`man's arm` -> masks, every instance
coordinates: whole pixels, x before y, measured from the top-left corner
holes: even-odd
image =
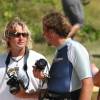
[[[91,98],[93,87],[93,81],[91,77],[87,78],[86,78],[82,80],[82,86],[79,100],[91,100]]]
[[[72,25],[72,28],[68,35],[68,37],[72,37],[73,38],[75,34],[79,31],[82,26],[83,28],[84,22],[84,13],[82,4],[80,0],[72,1],[74,0],[61,0],[62,4],[62,7],[64,11],[66,17],[68,18]]]
[[[80,29],[80,24],[74,24],[71,29],[71,30],[68,35],[67,37],[72,37],[72,39],[75,35]]]

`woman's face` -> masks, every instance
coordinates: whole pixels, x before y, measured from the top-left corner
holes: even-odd
[[[17,25],[15,29],[16,30],[10,30],[9,34],[11,32],[10,36],[7,38],[9,39],[7,39],[11,49],[21,49],[26,47],[28,39],[28,32],[27,34],[24,28],[21,27],[23,26]]]

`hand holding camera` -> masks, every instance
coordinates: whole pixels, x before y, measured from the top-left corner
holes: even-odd
[[[13,67],[15,68],[10,68],[7,70],[7,74],[9,78],[7,82],[7,84],[9,87],[9,91],[10,93],[15,95],[21,91],[22,89],[25,90],[27,89],[27,85],[29,81],[28,78],[28,76],[26,74],[24,70],[20,70],[20,71],[19,73],[19,68],[17,67]]]

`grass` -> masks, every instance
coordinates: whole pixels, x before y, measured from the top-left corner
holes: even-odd
[[[84,8],[85,12],[85,23],[88,23],[94,27],[95,29],[99,29],[100,23],[99,18],[100,20],[100,12],[99,14],[100,11],[99,0],[91,0],[91,3],[89,5],[85,6],[85,10]]]
[[[92,99],[90,100],[96,100],[98,93],[99,92],[94,92],[92,96]]]
[[[100,39],[97,40],[92,42],[90,41],[86,41],[88,42],[83,43],[88,50],[90,55],[95,54],[100,55],[100,48],[99,43],[100,45]],[[99,67],[100,69],[100,58],[98,57],[94,57],[90,60],[93,62],[98,66],[96,67]]]

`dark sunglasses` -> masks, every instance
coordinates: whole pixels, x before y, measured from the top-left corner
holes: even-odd
[[[15,32],[9,32],[9,36],[14,37],[18,37],[23,36],[24,37],[28,37],[28,33],[23,33],[17,32],[13,33]]]

